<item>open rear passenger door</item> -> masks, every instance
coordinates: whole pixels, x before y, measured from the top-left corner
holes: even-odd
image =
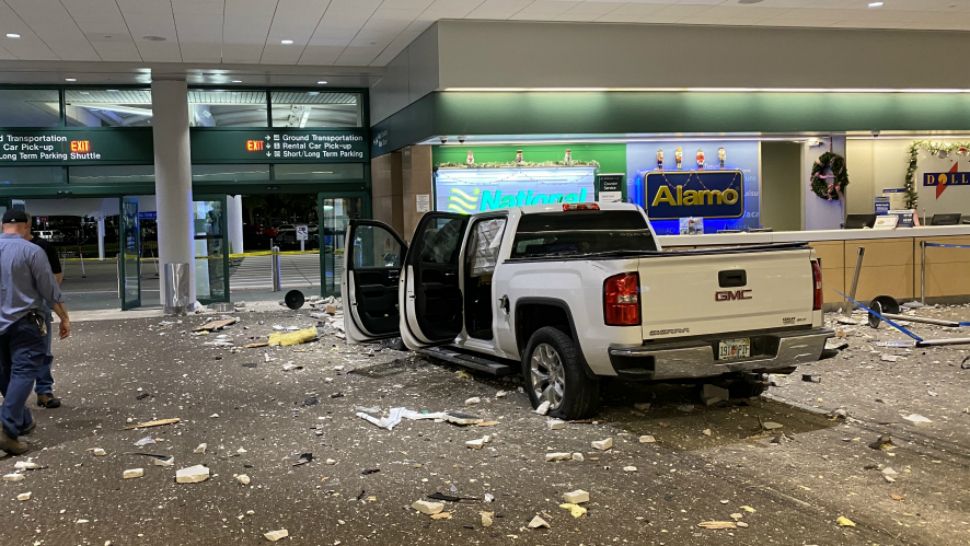
[[[394,230],[382,222],[362,220],[351,220],[348,228],[343,271],[341,275],[341,292],[344,298],[344,320],[345,332],[349,340],[358,343],[399,336],[399,321],[398,294],[401,269],[408,247]]]
[[[451,213],[432,212],[424,215],[419,223],[404,262],[403,277],[399,293],[400,323],[400,334],[405,345],[412,349],[416,349],[453,342],[462,329],[462,297],[459,272],[459,259],[469,216]]]

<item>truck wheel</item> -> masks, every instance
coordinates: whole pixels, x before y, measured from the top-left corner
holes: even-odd
[[[534,409],[547,400],[550,404],[548,415],[564,419],[582,419],[596,414],[599,403],[599,382],[588,378],[582,368],[580,352],[573,340],[557,328],[551,327],[543,327],[536,331],[529,340],[522,362],[526,388]]]

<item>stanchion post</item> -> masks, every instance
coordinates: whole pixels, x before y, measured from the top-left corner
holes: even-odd
[[[278,292],[282,290],[280,261],[279,248],[278,246],[272,246],[272,258],[271,262],[272,270],[272,289],[274,292]]]
[[[82,278],[86,278],[86,273],[84,261],[83,252],[79,250],[80,263],[81,267],[81,276]]]
[[[856,294],[866,247],[858,247],[858,254],[852,282],[849,295],[851,301],[856,300]],[[846,302],[843,310],[843,314],[850,314],[853,307],[849,302]]]
[[[925,297],[926,275],[926,241],[920,241],[921,251],[921,303],[925,305]]]

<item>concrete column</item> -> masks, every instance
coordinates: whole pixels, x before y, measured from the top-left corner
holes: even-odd
[[[105,220],[103,216],[99,216],[97,219],[97,228],[98,250],[98,257],[99,261],[105,261]]]
[[[242,195],[231,195],[227,197],[227,209],[228,236],[231,253],[242,253],[244,249],[243,220]]]
[[[187,85],[185,80],[153,80],[152,87],[154,152],[155,164],[155,194],[156,192],[159,263],[162,278],[161,287],[161,301],[167,314],[178,313],[191,310],[196,302],[195,273],[193,243],[191,166],[187,96]],[[182,270],[185,279],[173,287],[168,279],[170,263],[178,270],[180,264],[185,264]],[[179,305],[167,305],[176,301]]]

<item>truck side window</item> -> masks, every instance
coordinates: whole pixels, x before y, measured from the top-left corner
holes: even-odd
[[[479,221],[473,226],[468,248],[470,276],[477,277],[488,275],[493,272],[497,261],[499,249],[507,218],[494,218]]]
[[[557,256],[580,256],[613,252],[620,253],[651,252],[656,250],[656,244],[644,218],[639,211],[581,211],[525,214],[519,222],[510,258],[531,258]]]
[[[391,233],[377,226],[367,225],[357,226],[354,253],[354,265],[358,268],[383,268],[392,267],[397,268],[401,266],[404,249]]]
[[[421,234],[422,240],[414,244],[421,247],[420,258],[421,262],[433,264],[446,264],[453,263],[457,266],[457,257],[460,250],[460,239],[463,234],[464,219],[439,218],[434,220],[434,225]]]

